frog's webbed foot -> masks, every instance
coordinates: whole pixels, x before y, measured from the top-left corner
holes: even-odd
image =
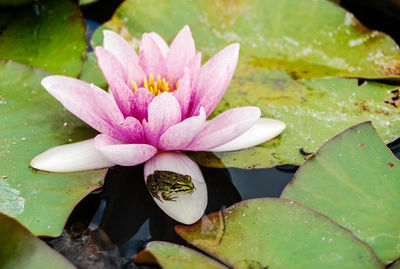
[[[161,194],[163,199],[166,201],[176,201],[177,196],[173,197],[166,192],[162,192]]]

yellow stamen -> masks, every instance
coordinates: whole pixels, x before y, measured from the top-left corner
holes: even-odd
[[[176,84],[176,87],[175,87],[177,90],[181,82],[181,79],[179,79]]]
[[[155,82],[154,77],[154,76],[151,72],[148,77],[149,78],[145,77],[143,79],[143,85],[142,87],[146,89],[150,92],[155,96],[156,96],[161,93],[166,92],[175,92],[179,86],[181,80],[178,80],[175,88],[169,88],[168,82],[167,82],[165,78],[163,78],[159,75],[157,75],[157,79]],[[132,80],[132,84],[135,92],[137,91],[139,87],[137,83],[133,81]]]
[[[133,89],[134,87],[134,91],[135,93],[138,89],[138,86],[136,82],[132,81]]]

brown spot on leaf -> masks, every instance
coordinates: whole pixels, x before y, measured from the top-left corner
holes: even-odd
[[[363,147],[364,149],[365,145],[364,143],[360,143],[359,145],[362,149]]]
[[[309,152],[305,152],[304,149],[305,148],[300,148],[299,151],[300,154],[304,156],[307,156],[312,154],[314,153]]]
[[[391,168],[395,165],[391,162],[388,162],[387,165],[387,166]]]
[[[392,97],[387,100],[384,100],[384,103],[392,105],[393,107],[398,108],[400,104],[400,93],[399,89],[397,89],[390,92],[394,95]]]

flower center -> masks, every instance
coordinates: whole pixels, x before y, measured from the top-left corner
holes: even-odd
[[[175,92],[179,86],[181,80],[178,80],[175,86],[176,87],[170,87],[168,83],[165,78],[161,78],[161,77],[162,76],[158,75],[156,80],[154,80],[154,77],[152,73],[150,73],[148,79],[146,78],[148,77],[144,77],[143,81],[143,85],[142,87],[146,89],[152,93],[155,96],[164,92]],[[133,81],[132,80],[132,84],[135,92],[137,91],[139,87],[137,83]]]

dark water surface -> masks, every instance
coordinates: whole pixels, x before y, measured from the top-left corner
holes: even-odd
[[[174,233],[174,227],[178,223],[164,214],[156,205],[145,187],[143,176],[143,164],[135,167],[115,167],[110,169],[105,180],[104,186],[99,190],[95,191],[79,203],[68,220],[65,231],[61,237],[54,239],[45,239],[45,241],[81,268],[137,268],[132,260],[139,251],[145,248],[146,243],[151,240],[159,240],[188,245]],[[264,197],[279,197],[286,184],[290,181],[298,167],[294,166],[283,166],[267,169],[248,170],[238,169],[216,169],[201,167],[208,189],[208,203],[206,214],[220,210],[242,200]],[[390,15],[393,9],[376,9],[380,4],[373,1],[343,0],[342,5],[352,12],[368,27],[386,32],[399,42],[398,18]],[[84,16],[89,19],[88,35],[90,36],[98,24],[108,20],[121,1],[100,1],[82,8]],[[399,158],[400,154],[400,142],[396,141],[390,145],[391,149]]]

